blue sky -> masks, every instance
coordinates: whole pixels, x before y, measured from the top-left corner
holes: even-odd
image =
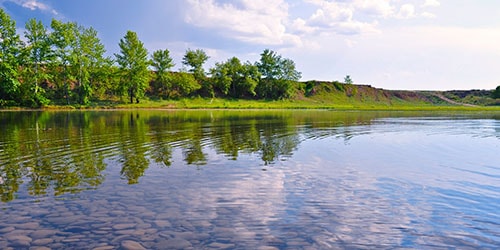
[[[64,21],[75,21],[82,25],[95,27],[109,54],[118,53],[118,42],[128,30],[136,31],[150,52],[159,49],[170,49],[177,68],[181,67],[181,58],[187,48],[204,49],[211,58],[206,66],[207,70],[215,63],[236,55],[242,60],[257,61],[262,50],[269,48],[296,62],[298,70],[302,72],[303,80],[343,80],[345,75],[351,75],[354,82],[389,89],[445,90],[456,89],[493,89],[500,84],[500,1],[492,0],[321,0],[112,0],[0,0],[0,5],[17,22],[18,30],[21,34],[25,23],[29,18],[38,18],[48,26],[52,17]]]

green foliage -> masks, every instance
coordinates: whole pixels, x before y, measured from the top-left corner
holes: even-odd
[[[260,72],[264,78],[269,79],[273,79],[293,81],[298,81],[301,77],[301,73],[295,70],[295,63],[291,59],[283,58],[275,52],[266,48],[261,55],[260,61],[256,64]]]
[[[16,32],[16,26],[15,21],[8,16],[3,9],[0,9],[0,82],[0,100],[9,100],[9,102],[5,101],[4,103],[10,103],[15,102],[14,100],[18,99],[18,95],[20,83],[18,79],[18,70],[21,62],[19,61],[22,44],[20,39]]]
[[[188,96],[190,95],[201,88],[201,86],[199,83],[192,74],[185,72],[177,72],[179,73],[174,73],[170,76],[172,84],[171,97],[174,98],[178,98],[184,96]]]
[[[223,63],[216,63],[215,67],[211,69],[211,73],[214,84],[222,94],[236,98],[239,98],[249,96],[255,96],[255,89],[259,81],[260,75],[257,67],[248,62],[242,65],[238,58],[234,57]]]
[[[335,82],[332,82],[333,86],[339,91],[343,91],[342,92],[345,90],[345,84],[343,84],[337,81],[333,81]]]
[[[71,82],[75,80],[76,77],[72,73],[69,67],[73,63],[71,50],[72,51],[76,44],[77,28],[75,23],[63,23],[60,21],[53,19],[51,23],[51,27],[53,31],[50,35],[50,37],[54,50],[54,55],[55,57],[51,65],[53,77],[56,87],[56,98],[65,98],[68,105],[70,102],[70,88]]]
[[[166,50],[158,50],[153,52],[151,64],[155,70],[157,74],[157,79],[162,80],[167,80],[168,76],[168,71],[176,65],[173,63],[173,59],[170,57],[170,53],[168,49],[164,49]]]
[[[344,79],[344,83],[347,84],[353,84],[353,80],[351,79],[350,75],[346,75],[346,77]]]
[[[50,75],[47,71],[47,67],[52,59],[53,53],[51,49],[51,42],[46,28],[42,23],[42,22],[35,19],[30,19],[26,24],[25,37],[27,41],[27,45],[24,52],[27,56],[25,65],[25,80],[31,85],[32,97],[36,107],[46,103],[45,91],[40,90],[40,84],[49,80]]]
[[[310,95],[314,94],[314,90],[315,82],[313,81],[310,81],[306,82],[304,91],[306,96],[312,96]]]
[[[86,28],[77,24],[72,22],[64,23],[54,19],[51,23],[52,33],[50,33],[50,39],[53,50],[53,57],[50,63],[51,69],[52,79],[55,86],[55,97],[60,99],[62,98],[66,99],[66,103],[70,104],[71,97],[75,98],[77,103],[86,105],[89,104],[94,91],[101,87],[99,83],[107,80],[103,78],[103,69],[111,65],[110,59],[104,57],[105,49],[97,35],[97,31],[92,28]]]
[[[78,68],[76,93],[77,91],[78,98],[78,102],[85,105],[88,104],[93,93],[93,85],[100,81],[105,80],[101,78],[103,69],[106,70],[110,65],[110,59],[104,57],[105,49],[97,35],[97,31],[91,27],[89,28],[85,28],[80,26],[77,39],[77,44],[74,57],[76,62],[74,65]]]
[[[164,96],[168,98],[171,91],[172,84],[171,80],[169,76],[170,75],[169,70],[174,66],[173,59],[170,57],[168,48],[164,50],[158,50],[153,53],[151,63],[155,71],[156,75],[154,82],[155,92],[159,95]]]
[[[116,60],[119,65],[122,72],[120,84],[121,86],[122,92],[127,92],[130,99],[130,103],[133,103],[134,97],[138,104],[140,99],[144,96],[145,91],[148,86],[150,76],[148,68],[149,60],[147,59],[148,53],[142,42],[138,38],[136,32],[128,31],[124,38],[120,40],[119,44],[120,50],[120,54],[115,54]]]
[[[188,49],[185,54],[182,60],[183,65],[190,67],[189,72],[193,73],[196,79],[202,79],[205,77],[205,73],[203,67],[203,66],[209,58],[209,57],[204,51],[200,49],[194,50]]]
[[[295,93],[294,83],[301,78],[301,73],[295,69],[295,63],[289,59],[283,58],[275,52],[267,49],[261,54],[261,59],[256,64],[263,78],[260,81],[256,89],[257,95],[262,98],[277,99],[289,98]]]
[[[498,87],[493,91],[493,98],[498,99],[500,99],[500,86],[496,86]]]
[[[201,86],[198,92],[204,96],[210,97],[214,97],[214,92],[213,83],[207,79],[203,66],[210,57],[204,51],[200,49],[194,50],[188,49],[185,54],[182,60],[183,65],[189,67],[188,72],[191,72],[195,78]]]

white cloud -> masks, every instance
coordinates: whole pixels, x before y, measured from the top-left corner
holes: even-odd
[[[394,12],[394,6],[391,5],[389,0],[358,0],[354,1],[354,6],[360,11],[370,15],[383,17],[387,17],[391,16]]]
[[[57,11],[47,4],[44,3],[37,0],[3,0],[5,1],[0,1],[1,2],[12,2],[25,8],[32,10],[32,11],[39,10],[46,12],[48,12],[54,15],[58,15],[59,14]]]
[[[289,5],[287,0],[236,0],[232,1],[214,0],[187,0],[188,6],[185,16],[186,23],[199,27],[210,29],[214,32],[230,39],[234,39],[252,44],[292,47],[303,47],[311,37],[323,34],[354,35],[382,33],[378,26],[381,19],[388,19],[429,18],[434,17],[430,12],[417,13],[415,5],[401,0],[344,0],[340,1],[320,0],[303,0],[303,4],[311,6],[307,11],[300,10],[301,16],[295,17],[291,16],[290,9],[294,4]],[[435,6],[440,3],[435,0],[427,0],[425,6]]]
[[[400,18],[406,19],[415,17],[415,7],[411,4],[405,4],[403,5],[402,5],[398,14],[397,17]]]
[[[430,18],[435,18],[436,16],[435,14],[428,12],[423,12],[421,15],[422,17],[432,19]]]
[[[214,0],[188,0],[189,8],[185,18],[186,22],[199,27],[214,29],[222,35],[234,38],[241,41],[259,44],[274,45],[300,45],[301,42],[299,37],[287,32],[288,14],[288,4],[283,0],[236,0],[229,3],[219,3]]]
[[[317,9],[315,13],[310,17],[309,22],[318,25],[329,26],[333,23],[346,22],[350,22],[352,19],[353,13],[352,9],[347,8],[340,6],[334,2],[321,4],[321,8]]]
[[[437,0],[425,0],[424,5],[423,3],[422,7],[436,7],[440,6],[440,2]]]
[[[48,6],[42,3],[38,2],[35,0],[30,0],[32,1],[27,1],[23,2],[21,6],[25,8],[27,8],[31,10],[35,10],[38,9],[43,10],[47,10],[49,9]]]
[[[366,14],[384,16],[387,14],[383,6],[379,6],[368,1],[356,1],[352,2],[348,1],[342,2],[332,2],[324,0],[307,0],[305,1],[317,7],[316,11],[310,16],[305,25],[305,26],[314,27],[314,31],[329,32],[346,35],[353,35],[365,33],[375,33],[379,32],[376,27],[378,23],[375,21],[360,21],[353,18],[356,11],[360,11]]]
[[[369,33],[380,33],[380,31],[376,27],[378,23],[376,22],[370,23],[355,21],[351,21],[349,22],[344,22],[338,23],[333,26],[337,34],[348,35],[366,34]]]
[[[302,34],[313,33],[317,31],[318,29],[315,27],[309,26],[307,23],[307,21],[301,18],[298,18],[293,21],[291,26],[288,28],[290,28],[292,32]]]

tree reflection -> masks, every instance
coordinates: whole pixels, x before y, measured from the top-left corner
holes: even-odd
[[[184,159],[187,164],[204,165],[207,163],[206,156],[207,155],[203,152],[203,148],[199,140],[190,140],[192,141],[188,142],[183,151]]]
[[[7,129],[3,129],[0,135],[1,139],[0,148],[1,156],[0,154],[0,159],[6,159],[4,160],[0,160],[0,188],[1,200],[4,202],[10,201],[14,199],[16,193],[19,189],[19,185],[21,184],[23,175],[22,171],[23,169],[18,166],[17,162],[13,160],[17,158],[19,154],[21,141],[20,138],[20,131],[17,126]]]
[[[25,184],[30,195],[58,195],[96,188],[105,181],[104,171],[108,162],[119,165],[121,177],[131,184],[138,183],[153,161],[163,166],[179,165],[183,162],[187,165],[210,165],[210,156],[207,152],[214,151],[230,160],[237,160],[243,154],[258,154],[263,164],[270,165],[290,157],[297,148],[302,138],[311,138],[334,135],[349,138],[357,135],[348,128],[350,124],[369,123],[373,117],[363,118],[355,114],[309,112],[260,111],[256,112],[220,111],[90,111],[83,112],[74,111],[70,112],[0,112],[0,185],[1,199],[5,202],[13,200],[21,187]],[[180,152],[181,158],[175,159],[175,152]]]
[[[146,158],[147,149],[146,148],[147,137],[146,136],[147,126],[143,119],[140,119],[139,113],[130,113],[129,117],[124,116],[122,122],[123,125],[120,127],[121,151],[121,156],[123,164],[122,168],[120,172],[123,178],[127,179],[129,185],[138,183],[139,178],[144,175],[145,170],[149,167],[149,162]]]
[[[96,187],[102,183],[105,178],[100,174],[105,168],[104,157],[101,153],[92,151],[91,133],[90,126],[82,126],[81,122],[74,124],[75,118],[73,113],[70,118],[66,112],[52,114],[36,112],[32,113],[13,113],[1,113],[0,118],[3,130],[11,132],[1,134],[0,141],[5,143],[6,150],[2,150],[0,157],[0,166],[3,180],[0,184],[0,188],[2,192],[2,201],[8,201],[12,200],[20,185],[23,178],[27,185],[28,193],[35,196],[44,195],[53,190],[53,195],[59,195],[69,192],[78,192],[85,189]],[[8,159],[4,164],[3,159]],[[17,137],[12,140],[12,136]]]

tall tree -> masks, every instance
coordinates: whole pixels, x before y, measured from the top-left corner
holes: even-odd
[[[97,35],[97,31],[91,27],[89,28],[85,28],[80,26],[78,34],[77,45],[74,51],[75,53],[75,65],[78,71],[77,76],[77,86],[78,100],[80,104],[88,104],[93,93],[95,86],[98,81],[102,81],[102,70],[108,67],[110,59],[103,56],[106,51],[104,46],[101,42]]]
[[[272,50],[266,49],[261,55],[261,59],[256,64],[263,78],[257,87],[257,93],[260,97],[276,99],[287,98],[293,95],[293,83],[297,81],[301,78],[301,73],[296,70],[295,62],[290,59],[283,58]]]
[[[160,95],[165,95],[166,92],[166,97],[168,97],[171,90],[171,81],[169,78],[169,71],[174,65],[173,60],[170,56],[168,48],[164,50],[158,50],[153,53],[152,57],[151,64],[156,72],[155,87],[156,92]]]
[[[70,22],[66,23],[53,19],[51,23],[52,32],[50,35],[51,41],[54,48],[54,52],[55,60],[53,60],[52,70],[54,71],[53,75],[55,79],[55,83],[57,87],[58,95],[55,97],[65,97],[67,105],[70,103],[70,91],[71,83],[76,79],[75,75],[71,73],[70,67],[73,63],[73,51],[76,46],[77,38],[77,27],[76,23]]]
[[[24,79],[31,83],[30,89],[34,95],[32,100],[34,101],[36,105],[48,104],[49,100],[44,95],[43,90],[39,86],[42,81],[48,80],[49,76],[46,71],[52,55],[50,39],[46,29],[42,22],[35,19],[30,19],[26,24],[25,37],[27,41],[27,46],[24,48],[27,55],[27,61],[25,67],[27,79]]]
[[[197,81],[201,86],[201,94],[212,97],[214,96],[214,91],[212,82],[207,79],[203,66],[210,57],[204,51],[200,49],[194,50],[188,49],[185,54],[182,61],[184,65],[189,67],[188,71],[192,73]]]
[[[279,71],[279,61],[281,60],[281,56],[279,55],[275,52],[271,50],[267,49],[265,49],[261,55],[260,61],[256,63],[257,66],[262,75],[263,78],[270,79],[275,79],[278,77]]]
[[[203,66],[209,58],[209,57],[204,51],[200,49],[194,50],[188,49],[185,54],[183,58],[182,63],[186,66],[190,67],[189,72],[193,73],[197,79],[205,76],[205,72],[204,71]]]
[[[119,45],[120,49],[120,54],[115,54],[116,60],[118,63],[122,72],[121,81],[122,91],[126,91],[128,94],[132,104],[134,97],[139,104],[139,99],[144,96],[145,90],[148,86],[149,76],[148,63],[149,65],[147,50],[139,39],[136,33],[131,31],[128,31],[123,39],[120,39]]]
[[[59,87],[63,89],[64,95],[68,104],[70,103],[70,90],[79,104],[88,104],[95,87],[93,89],[92,83],[101,80],[101,73],[100,71],[104,64],[109,64],[104,56],[105,49],[97,35],[97,31],[92,28],[86,28],[77,24],[72,22],[64,23],[54,19],[51,24],[53,31],[50,36],[54,49],[54,54],[57,58],[53,62],[52,69],[56,78],[56,84],[62,81]],[[75,86],[70,86],[72,82]]]
[[[18,72],[20,64],[19,57],[22,46],[22,42],[16,32],[16,26],[15,21],[11,19],[9,15],[2,9],[0,9],[0,82],[0,106],[2,106],[2,100],[7,101],[14,101],[17,97],[20,84],[18,80]]]

